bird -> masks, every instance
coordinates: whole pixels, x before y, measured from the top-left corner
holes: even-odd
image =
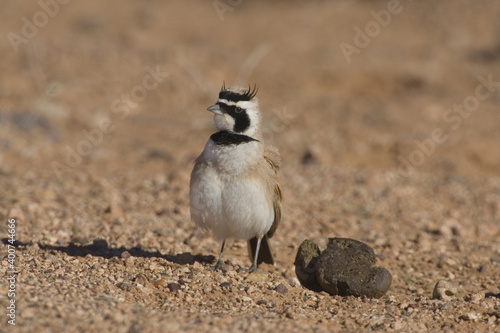
[[[224,270],[223,255],[226,239],[238,239],[247,240],[249,255],[252,264],[247,268],[241,268],[237,271],[256,272],[259,264],[263,262],[274,265],[274,258],[269,242],[280,224],[282,212],[282,195],[278,180],[278,171],[280,167],[281,159],[278,149],[263,142],[260,127],[261,119],[256,84],[253,88],[231,87],[226,88],[224,83],[218,95],[217,103],[207,108],[214,114],[214,122],[218,131],[210,136],[200,156],[195,160],[190,180],[190,212],[191,218],[199,228],[211,230],[215,239],[222,242],[219,257],[215,265],[209,269],[217,271]]]

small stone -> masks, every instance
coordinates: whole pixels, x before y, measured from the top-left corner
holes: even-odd
[[[458,317],[461,319],[465,321],[471,321],[475,322],[478,321],[479,317],[476,313],[470,312]]]
[[[269,281],[269,275],[264,273],[257,272],[253,272],[249,274],[248,274],[245,280],[251,282],[265,282]]]
[[[116,284],[117,287],[124,291],[129,291],[133,288],[130,285],[124,282],[119,282],[121,283]]]
[[[263,299],[260,300],[256,302],[258,303],[255,304],[260,305],[265,305],[267,304],[267,300]]]
[[[133,267],[135,264],[135,258],[133,256],[129,256],[129,257],[125,259],[124,264],[125,262],[125,266],[129,267]]]
[[[121,252],[120,257],[124,259],[126,259],[132,256],[131,255],[128,251],[124,250],[126,251]]]
[[[179,284],[175,283],[169,283],[167,286],[167,288],[171,291],[169,292],[176,293],[179,291],[180,291],[181,287]]]
[[[154,271],[159,271],[164,270],[164,267],[155,262],[151,262],[149,265],[149,270]]]
[[[297,277],[293,277],[288,279],[289,284],[293,287],[299,287],[301,284]]]
[[[482,294],[480,293],[475,293],[470,295],[470,302],[476,304],[478,304],[483,298]]]
[[[134,282],[135,282],[139,285],[146,286],[149,282],[148,278],[143,274],[141,273],[135,277]]]
[[[155,281],[154,280],[153,284],[155,287],[159,287],[164,285],[166,284],[166,280],[164,279],[159,279]]]
[[[258,289],[254,287],[250,285],[250,286],[246,288],[246,292],[249,296],[250,295],[256,292],[257,290]]]
[[[223,282],[222,284],[221,282],[219,286],[222,288],[220,289],[229,289],[231,287],[231,283],[229,282]]]
[[[280,283],[280,284],[276,286],[275,290],[277,293],[282,295],[287,293],[288,289],[287,291],[286,285],[285,287],[284,285]]]
[[[441,280],[436,283],[432,295],[434,299],[449,300],[454,296],[457,294],[457,288],[455,287],[449,282],[445,280]]]
[[[106,240],[104,239],[95,239],[92,244],[91,246],[97,248],[102,249],[106,249],[108,248],[108,244]]]

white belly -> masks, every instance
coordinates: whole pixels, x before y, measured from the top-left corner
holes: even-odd
[[[212,230],[216,239],[221,240],[229,238],[243,239],[247,240],[256,236],[263,236],[270,228],[273,222],[274,212],[271,203],[267,201],[261,184],[251,179],[239,180],[230,178],[222,179],[214,172],[209,172],[192,185],[191,192],[191,217],[199,227]]]
[[[217,161],[209,162],[200,167],[192,177],[190,193],[191,209],[191,217],[199,227],[212,230],[215,238],[221,240],[228,238],[242,239],[247,240],[256,236],[263,236],[271,228],[274,218],[274,212],[272,204],[265,194],[265,188],[261,182],[253,178],[245,177],[245,172],[230,172],[241,169],[230,163],[222,163],[220,157]],[[229,158],[230,152],[225,151],[222,155],[227,160],[236,161]]]

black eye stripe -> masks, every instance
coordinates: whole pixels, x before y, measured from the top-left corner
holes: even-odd
[[[241,108],[242,109],[238,111],[235,109],[239,108],[235,105],[228,105],[223,102],[217,102],[217,103],[223,111],[231,116],[235,120],[234,131],[239,133],[243,132],[250,127],[250,119],[245,109]]]
[[[223,102],[219,102],[215,104],[219,105],[226,113],[227,113],[231,115],[238,113],[240,113],[245,110],[244,108],[236,106],[237,105],[228,105]]]
[[[218,102],[217,105],[218,105],[227,113],[233,115],[231,114],[236,113],[236,106],[234,105],[228,105],[222,102]]]

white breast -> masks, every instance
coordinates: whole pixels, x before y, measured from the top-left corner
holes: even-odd
[[[202,154],[207,161],[211,162],[216,171],[222,176],[230,176],[241,173],[253,167],[257,163],[258,159],[263,155],[259,145],[262,143],[254,141],[238,145],[216,145],[211,139],[207,142]]]
[[[270,228],[274,219],[274,213],[272,205],[265,193],[266,187],[262,180],[254,177],[248,177],[247,172],[256,166],[258,159],[262,157],[261,143],[255,141],[238,145],[217,145],[209,139],[202,154],[204,164],[193,176],[190,193],[191,205],[191,216],[198,226],[212,230],[215,238],[222,240],[227,238],[248,239],[257,236],[263,236]]]

